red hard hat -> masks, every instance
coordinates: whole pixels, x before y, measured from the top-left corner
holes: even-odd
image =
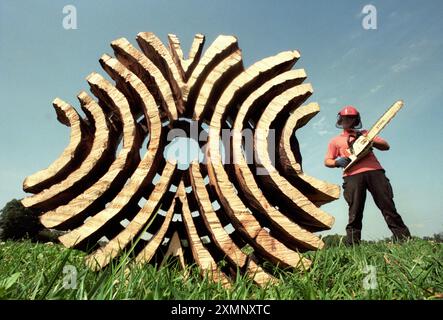
[[[358,110],[354,107],[349,105],[350,106],[345,106],[344,108],[340,110],[339,115],[342,116],[358,116],[359,114]]]

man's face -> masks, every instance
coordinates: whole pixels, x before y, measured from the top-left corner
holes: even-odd
[[[356,120],[356,116],[342,116],[342,121],[341,121],[343,129],[348,129],[352,128]]]

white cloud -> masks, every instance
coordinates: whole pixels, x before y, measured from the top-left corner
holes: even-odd
[[[347,51],[346,51],[344,55],[340,58],[342,58],[342,60],[344,60],[350,56],[354,55],[356,53],[357,49],[356,47],[352,47]]]
[[[392,11],[388,16],[391,22],[396,23],[407,23],[413,16],[410,12],[400,11]]]
[[[389,16],[391,18],[396,18],[394,17],[398,16],[398,12],[396,11],[394,11],[390,13]]]
[[[332,131],[328,130],[329,125],[326,121],[326,117],[324,116],[317,121],[312,124],[313,129],[321,136],[323,136],[327,134],[330,134],[331,132]]]
[[[427,39],[423,38],[424,39],[418,39],[417,41],[413,41],[409,46],[409,49],[414,49],[428,47],[429,45],[433,45]]]
[[[383,85],[381,84],[379,84],[377,85],[371,89],[370,90],[371,93],[375,93],[381,89],[382,87],[383,89]]]
[[[359,52],[357,52],[357,48],[356,47],[352,47],[350,48],[332,63],[330,68],[333,69],[334,69],[338,68],[341,64],[346,63],[347,59]]]
[[[348,37],[349,37],[350,40],[355,40],[362,37],[364,33],[363,31],[366,31],[362,28],[360,28],[350,33]]]
[[[361,10],[355,14],[354,17],[355,19],[360,20],[364,15],[365,14],[361,11],[363,10]]]
[[[338,100],[336,97],[333,97],[329,98],[325,100],[324,101],[325,104],[336,104]]]
[[[414,56],[405,56],[397,63],[392,66],[391,65],[391,70],[396,73],[407,70],[408,69],[420,62],[422,60],[418,57]]]
[[[323,115],[320,119],[313,123],[313,128],[315,129],[319,129],[325,125],[326,117],[324,116]]]

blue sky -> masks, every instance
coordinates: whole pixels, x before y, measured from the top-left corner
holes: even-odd
[[[51,102],[56,96],[78,107],[76,93],[89,89],[84,77],[94,71],[104,74],[97,60],[104,53],[112,54],[109,42],[123,36],[135,44],[135,35],[141,31],[153,31],[165,42],[168,33],[178,34],[186,53],[195,33],[206,34],[206,48],[220,33],[238,36],[245,66],[284,50],[298,49],[302,55],[295,67],[305,69],[315,94],[309,99],[320,104],[321,112],[297,133],[301,145],[304,169],[310,175],[338,184],[342,183],[341,172],[323,167],[323,159],[328,141],[339,132],[334,126],[337,111],[344,105],[353,104],[361,111],[364,126],[369,128],[394,100],[403,99],[406,105],[381,135],[391,144],[391,151],[376,153],[393,185],[397,208],[414,235],[424,236],[443,231],[443,171],[441,167],[443,148],[442,136],[443,102],[443,1],[245,1],[23,1],[1,0],[0,5],[0,164],[0,208],[13,198],[23,198],[22,182],[26,176],[46,167],[60,154],[69,141],[69,129],[58,123]],[[363,239],[376,239],[389,236],[390,232],[372,199],[368,196],[363,227]],[[343,234],[347,219],[347,204],[341,199],[322,208],[336,217],[336,223],[330,232]],[[364,30],[362,9],[369,3],[377,8],[377,30]],[[70,4],[76,6],[78,30],[63,29],[63,7]]]

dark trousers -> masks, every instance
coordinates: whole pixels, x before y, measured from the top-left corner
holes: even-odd
[[[373,170],[345,177],[343,185],[344,193],[344,197],[349,206],[349,220],[346,229],[347,237],[346,242],[349,244],[359,243],[361,239],[362,221],[367,189],[372,195],[375,203],[380,210],[389,228],[393,234],[395,240],[402,240],[410,237],[409,230],[396,210],[393,198],[393,191],[389,180],[386,176],[384,170]]]

